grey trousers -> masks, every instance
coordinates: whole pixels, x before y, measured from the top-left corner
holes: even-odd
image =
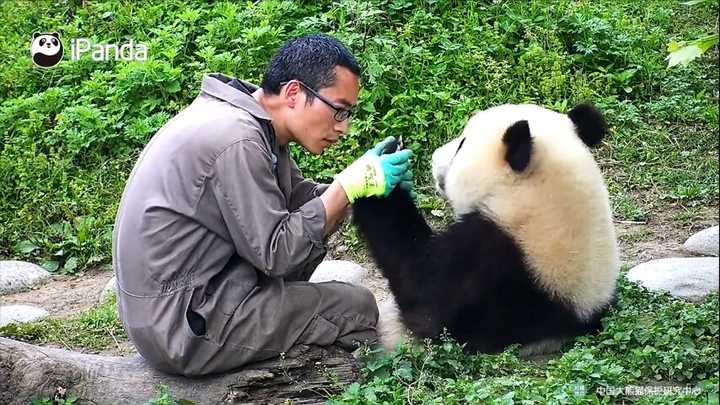
[[[258,284],[232,314],[228,314],[224,326],[209,328],[200,349],[202,353],[196,352],[195,361],[205,364],[194,368],[191,374],[207,374],[227,371],[254,362],[276,357],[298,344],[329,345],[334,343],[349,350],[355,349],[364,343],[373,345],[378,342],[376,327],[378,318],[377,304],[372,293],[365,287],[338,281],[332,281],[316,283],[305,281],[313,273],[311,269],[294,277],[301,280],[273,278],[261,276]]]

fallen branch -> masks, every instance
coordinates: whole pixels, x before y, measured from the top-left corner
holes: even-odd
[[[0,404],[28,404],[33,398],[54,396],[59,388],[80,399],[79,403],[112,404],[143,404],[156,396],[160,385],[166,385],[174,398],[192,401],[197,404],[229,403],[240,404],[268,404],[277,403],[310,404],[323,403],[325,399],[359,377],[358,365],[350,353],[336,347],[295,346],[285,357],[252,364],[235,372],[220,375],[198,378],[189,378],[170,375],[151,368],[140,356],[128,357],[101,356],[33,345],[6,338],[0,338]]]

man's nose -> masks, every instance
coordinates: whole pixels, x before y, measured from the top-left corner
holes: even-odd
[[[349,128],[349,124],[350,118],[347,119],[341,122],[337,122],[334,128],[336,131],[345,134]]]

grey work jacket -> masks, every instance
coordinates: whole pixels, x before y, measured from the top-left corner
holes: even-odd
[[[230,78],[217,73],[204,76],[199,97],[159,130],[142,152],[128,180],[118,209],[113,235],[113,263],[117,278],[120,315],[130,337],[142,355],[160,368],[176,369],[192,361],[191,331],[188,327],[187,312],[190,305],[207,320],[207,328],[216,327],[214,317],[232,312],[258,283],[259,271],[270,277],[285,277],[324,256],[323,232],[326,220],[324,207],[318,196],[327,187],[304,179],[285,147],[279,147],[276,143],[269,116],[250,94],[257,87],[242,81],[245,92],[228,85]]]

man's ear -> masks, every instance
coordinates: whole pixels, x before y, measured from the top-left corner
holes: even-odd
[[[288,101],[288,105],[290,108],[294,108],[297,102],[299,96],[300,88],[300,84],[296,82],[289,82],[285,87],[284,91],[284,95]]]

